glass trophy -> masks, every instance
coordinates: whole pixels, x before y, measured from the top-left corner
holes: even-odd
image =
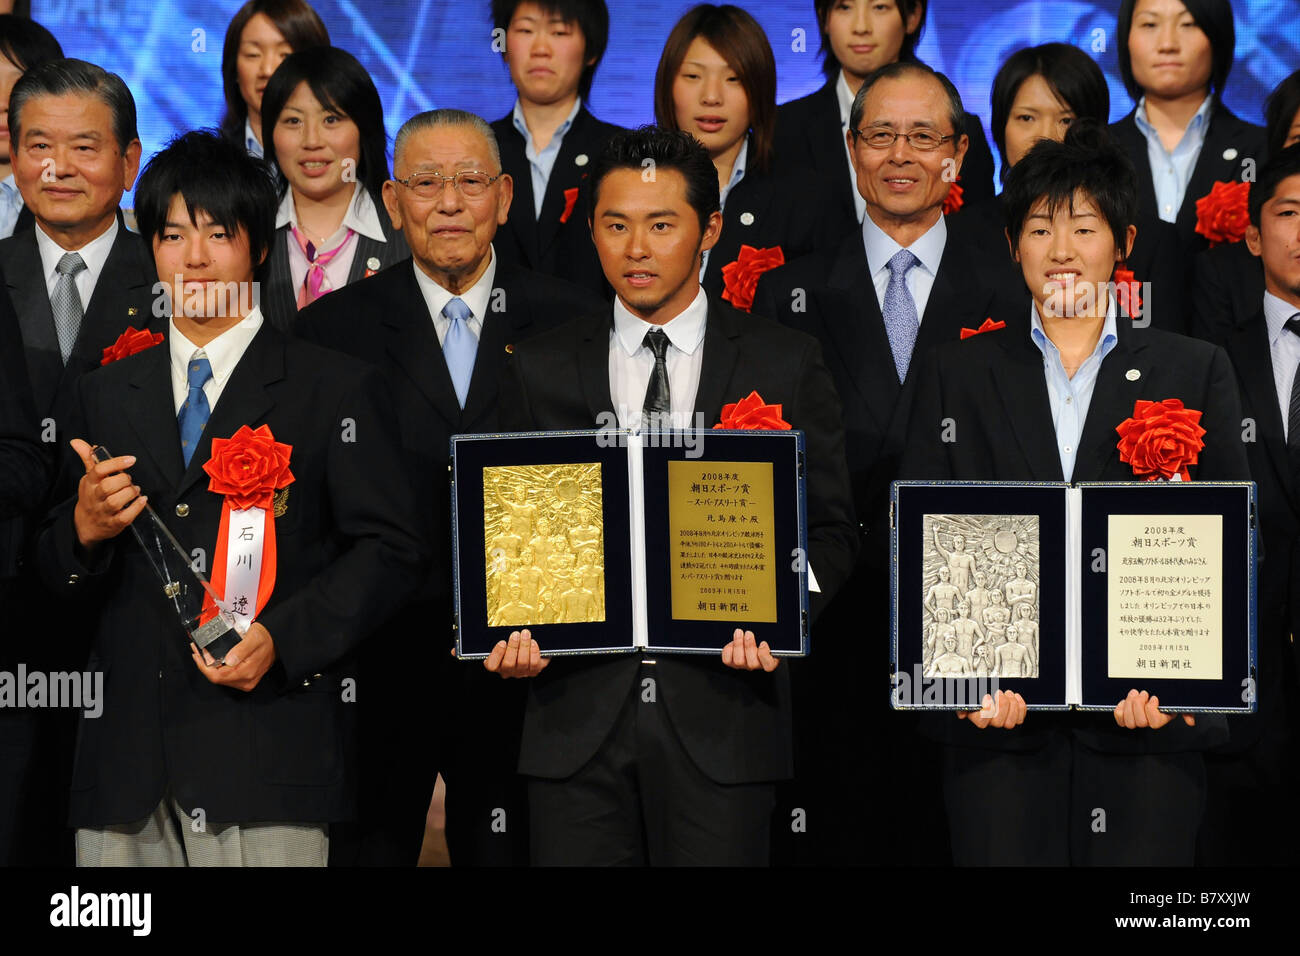
[[[175,611],[190,640],[219,663],[223,663],[227,653],[239,643],[247,626],[229,611],[204,574],[195,568],[189,554],[163,523],[151,506],[147,505],[130,527],[159,579],[162,592]],[[204,595],[210,595],[217,609],[217,614],[205,623],[201,623]],[[101,462],[113,457],[103,446],[97,446],[92,450],[96,460]]]

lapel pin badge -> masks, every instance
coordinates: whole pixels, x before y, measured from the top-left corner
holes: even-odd
[[[513,354],[513,344],[507,343],[504,348],[506,353],[509,354]]]
[[[1234,160],[1238,157],[1239,153],[1237,149],[1233,147],[1228,147],[1222,154],[1224,160],[1230,161]]]
[[[754,213],[747,211],[741,213],[739,220],[742,225],[748,226],[753,224],[755,220]]]
[[[373,270],[377,271],[380,269],[381,263],[378,257],[371,256],[367,259],[366,264],[367,268]]]
[[[587,165],[589,161],[589,156],[584,153],[580,153],[575,158],[575,165],[582,167]]]
[[[1139,370],[1133,367],[1126,372],[1126,379],[1131,382],[1139,379],[1141,374]]]
[[[139,311],[137,307],[132,306],[128,307],[127,314],[129,316],[133,316],[137,315]]]

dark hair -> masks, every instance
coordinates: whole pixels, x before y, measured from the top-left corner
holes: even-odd
[[[196,223],[196,214],[200,209],[232,234],[242,227],[248,236],[251,265],[256,267],[269,249],[275,230],[275,189],[267,165],[249,154],[243,147],[222,136],[219,130],[193,130],[175,137],[160,151],[151,158],[140,175],[136,188],[134,210],[141,235],[151,239],[163,236],[173,196],[182,195],[192,223]]]
[[[31,0],[14,0],[11,15],[30,19],[31,13]]]
[[[1024,82],[1034,76],[1041,76],[1055,96],[1075,114],[1076,119],[1090,119],[1102,126],[1109,122],[1109,92],[1104,73],[1092,58],[1075,46],[1055,42],[1022,49],[1014,53],[1005,61],[995,77],[991,96],[992,134],[1001,157],[1003,180],[1009,165],[1006,151],[1005,130],[1016,98]]]
[[[269,80],[263,94],[262,113],[262,137],[267,156],[274,156],[273,130],[286,103],[300,84],[306,83],[323,108],[343,114],[358,126],[360,151],[356,176],[380,207],[383,183],[389,178],[386,136],[381,98],[368,72],[349,52],[333,47],[316,47],[291,54],[284,59]],[[277,172],[280,196],[284,196],[288,183],[282,170]]]
[[[945,75],[918,61],[898,61],[878,69],[865,78],[854,99],[850,113],[850,132],[859,130],[867,95],[872,87],[881,80],[895,79],[911,75],[936,78],[946,93],[949,105],[949,121],[953,128],[953,137],[960,138],[964,131],[965,110],[958,90]]]
[[[750,14],[737,6],[701,4],[690,9],[674,26],[666,42],[655,76],[654,97],[656,120],[661,129],[679,130],[673,98],[674,82],[691,43],[699,36],[718,52],[736,74],[748,100],[750,124],[753,135],[754,166],[764,173],[770,167],[774,144],[776,117],[776,64],[771,47],[762,28]]]
[[[244,141],[244,126],[248,117],[247,105],[240,94],[236,63],[243,30],[250,20],[259,14],[266,15],[295,53],[315,46],[328,46],[330,41],[327,29],[319,16],[305,0],[248,0],[236,13],[230,22],[224,39],[221,68],[226,111],[221,123],[221,133],[241,145]]]
[[[1251,185],[1248,198],[1248,211],[1250,223],[1258,228],[1261,222],[1262,207],[1273,198],[1282,181],[1292,176],[1300,175],[1300,142],[1269,156],[1259,169],[1257,181]]]
[[[579,83],[579,94],[585,101],[589,96],[594,76],[607,47],[609,32],[609,13],[604,0],[491,0],[491,12],[494,28],[506,32],[519,6],[526,2],[533,2],[547,15],[557,17],[566,24],[576,24],[584,39],[584,66]],[[586,65],[586,60],[592,60],[591,65]]]
[[[1266,154],[1271,156],[1280,153],[1283,149],[1291,127],[1300,108],[1300,70],[1297,70],[1281,81],[1267,98],[1265,108],[1266,132]]]
[[[1220,101],[1233,64],[1235,41],[1235,30],[1232,11],[1229,0],[1182,0],[1187,11],[1209,40],[1211,48],[1211,64],[1210,87],[1215,103]],[[1130,31],[1137,0],[1122,0],[1118,15],[1117,34],[1117,51],[1121,77],[1131,97],[1136,101],[1144,94],[1134,78],[1128,46]]]
[[[918,8],[922,12],[916,30],[910,34],[904,33],[899,57],[899,61],[916,61],[915,49],[923,34],[927,12],[927,0],[895,0],[900,16],[900,22],[905,28],[907,20]],[[829,14],[839,0],[814,0],[815,13],[821,38],[819,52],[822,58],[822,69],[828,79],[833,80],[840,65],[831,46],[826,25]]]
[[[1039,140],[1009,172],[1002,195],[1007,229],[1014,245],[1018,243],[1025,222],[1039,202],[1046,200],[1048,216],[1064,206],[1073,210],[1075,195],[1080,191],[1089,197],[1111,230],[1117,247],[1122,250],[1128,227],[1134,222],[1137,206],[1137,176],[1133,165],[1123,150],[1110,139],[1105,127],[1087,119],[1070,125],[1063,142],[1050,139]]]
[[[676,170],[686,179],[686,199],[697,214],[701,232],[706,228],[709,217],[721,208],[717,171],[706,149],[693,136],[678,130],[667,130],[652,126],[643,126],[637,129],[621,131],[612,136],[593,164],[591,168],[588,216],[593,219],[601,182],[611,172],[618,169],[634,169],[639,172],[652,165],[655,171]]]
[[[77,94],[93,96],[109,107],[112,115],[113,132],[120,151],[124,153],[131,142],[138,140],[136,109],[132,94],[122,79],[98,66],[79,59],[64,58],[47,61],[23,74],[15,84],[11,94],[9,120],[11,143],[15,144],[19,141],[22,108],[32,97]]]
[[[64,58],[64,53],[58,41],[50,31],[40,24],[25,17],[12,14],[0,15],[0,53],[21,71],[26,72],[47,61]]]

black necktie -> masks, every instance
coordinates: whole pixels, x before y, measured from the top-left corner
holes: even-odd
[[[1297,369],[1290,396],[1288,413],[1287,446],[1294,474],[1300,475],[1300,369]],[[1300,337],[1300,312],[1287,320],[1284,327],[1288,331]]]
[[[656,419],[668,416],[671,410],[670,388],[666,364],[666,353],[670,343],[665,333],[660,329],[652,329],[646,333],[642,345],[652,351],[655,356],[655,364],[649,380],[643,403],[642,416],[642,428],[662,427],[662,423]]]

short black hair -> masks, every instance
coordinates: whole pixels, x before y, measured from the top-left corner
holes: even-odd
[[[850,132],[859,130],[866,97],[872,87],[882,80],[896,79],[908,76],[928,76],[937,79],[945,91],[949,106],[949,121],[953,128],[953,137],[958,140],[964,132],[965,111],[959,92],[945,75],[918,61],[904,61],[900,60],[877,69],[866,78],[856,94],[850,110]]]
[[[1024,82],[1034,76],[1041,76],[1053,93],[1080,119],[1090,119],[1101,125],[1108,124],[1110,104],[1109,92],[1104,73],[1088,54],[1073,45],[1053,42],[1015,51],[1002,65],[995,77],[990,100],[993,138],[1000,154],[1004,180],[1008,166],[1005,130],[1017,95]]]
[[[359,130],[359,157],[356,176],[378,205],[382,205],[382,186],[389,177],[387,155],[387,139],[380,96],[369,73],[352,54],[332,46],[308,48],[291,54],[283,60],[267,82],[262,99],[262,141],[267,156],[274,156],[273,131],[286,102],[301,83],[306,83],[323,108],[339,112],[354,122]],[[282,196],[288,187],[288,181],[277,167],[279,191]]]
[[[621,131],[612,136],[594,162],[591,170],[588,215],[593,220],[601,181],[615,169],[634,169],[640,173],[650,166],[657,172],[676,170],[685,177],[687,201],[696,212],[702,233],[706,227],[710,216],[721,209],[717,171],[706,149],[694,137],[683,131],[672,131],[649,125],[632,130]]]
[[[1249,222],[1257,228],[1260,226],[1263,206],[1274,197],[1280,183],[1291,176],[1300,175],[1300,142],[1272,155],[1263,163],[1258,172],[1257,180],[1250,187],[1248,197]]]
[[[916,31],[910,34],[904,33],[898,61],[916,61],[915,51],[924,31],[927,12],[927,0],[895,0],[902,24],[905,26],[908,19],[919,7],[921,14]],[[814,0],[814,8],[820,35],[820,51],[823,72],[829,80],[834,80],[840,65],[831,47],[825,26],[828,15],[839,0]]]
[[[545,14],[557,17],[564,22],[576,24],[582,33],[584,41],[584,66],[579,83],[579,94],[585,101],[589,96],[595,73],[600,64],[607,46],[609,33],[609,12],[604,0],[491,0],[491,13],[494,29],[507,30],[519,6],[526,2],[535,3]],[[594,60],[590,65],[586,65],[585,60]]]
[[[12,14],[2,14],[0,18],[0,53],[21,71],[26,72],[47,61],[64,58],[64,54],[60,44],[53,34],[42,25],[25,17]]]
[[[131,142],[138,140],[136,108],[131,92],[121,77],[94,64],[79,59],[61,58],[47,61],[28,71],[15,83],[10,99],[9,125],[12,145],[19,141],[22,109],[28,100],[40,96],[57,96],[76,94],[93,96],[106,104],[112,113],[113,132],[120,151],[124,153]]]
[[[1080,192],[1089,197],[1111,230],[1117,247],[1122,250],[1128,227],[1134,222],[1137,208],[1137,176],[1134,166],[1122,149],[1110,139],[1105,127],[1088,119],[1070,125],[1063,142],[1049,139],[1039,140],[1009,172],[1002,196],[1007,230],[1014,246],[1018,243],[1025,221],[1041,201],[1046,201],[1048,214],[1053,215],[1063,205],[1073,210],[1075,195]]]
[[[1183,5],[1210,42],[1211,50],[1210,90],[1216,103],[1221,100],[1234,59],[1235,29],[1232,10],[1229,0],[1182,0]],[[1144,94],[1134,78],[1128,46],[1130,31],[1137,0],[1122,0],[1118,16],[1116,41],[1120,73],[1126,88],[1135,102]]]
[[[1266,133],[1266,155],[1276,155],[1282,151],[1296,115],[1300,110],[1300,70],[1297,70],[1281,81],[1278,85],[1268,96],[1265,107]]]
[[[183,197],[192,223],[196,221],[196,212],[201,210],[232,234],[242,227],[248,236],[251,265],[256,268],[268,251],[275,233],[276,191],[270,172],[265,163],[249,154],[243,147],[222,136],[219,130],[194,130],[177,136],[149,160],[138,180],[134,206],[140,233],[151,240],[163,236],[172,199],[178,194]]]

